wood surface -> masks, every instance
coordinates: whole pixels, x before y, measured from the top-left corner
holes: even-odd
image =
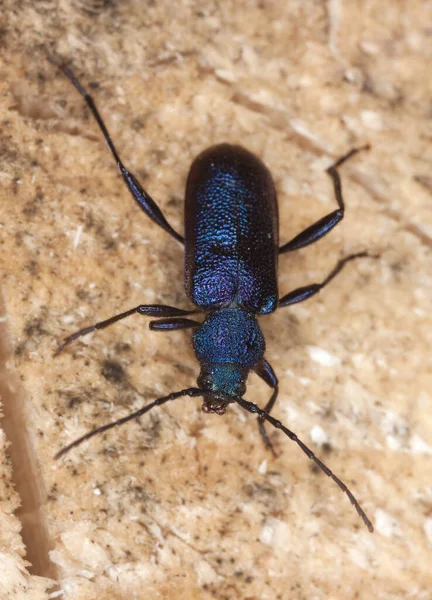
[[[1,392],[3,405],[0,494],[0,599],[118,600],[167,598],[175,600],[431,599],[432,492],[431,261],[432,234],[431,5],[421,0],[299,2],[295,0],[108,1],[92,0],[21,2],[4,1],[0,27],[0,182],[2,334]],[[240,143],[261,157],[273,173],[278,191],[282,243],[337,206],[325,168],[350,148],[368,143],[372,146],[340,169],[347,209],[344,221],[319,244],[280,258],[280,294],[324,278],[341,256],[366,249],[381,258],[352,262],[324,292],[306,302],[261,319],[267,342],[267,357],[280,378],[280,395],[273,414],[296,432],[348,484],[375,524],[375,534],[368,533],[345,497],[286,437],[270,432],[279,457],[273,459],[261,443],[254,418],[233,407],[223,417],[202,414],[199,400],[184,399],[88,442],[56,462],[53,454],[88,430],[124,415],[158,396],[195,384],[199,369],[190,344],[191,332],[150,333],[147,319],[137,316],[78,341],[54,359],[55,348],[65,335],[141,303],[162,303],[189,308],[183,289],[183,249],[141,213],[124,186],[106,146],[81,97],[47,59],[51,56],[63,57],[92,92],[126,165],[138,176],[176,230],[183,230],[183,193],[189,166],[197,154],[216,142]],[[270,391],[253,375],[245,397],[264,406]]]

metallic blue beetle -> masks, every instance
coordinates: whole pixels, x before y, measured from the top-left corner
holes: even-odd
[[[185,238],[173,230],[154,201],[123,164],[93,100],[66,65],[59,67],[85,99],[105,138],[128,188],[143,211],[175,239],[185,245],[185,286],[187,294],[196,309],[188,311],[165,305],[142,305],[81,330],[67,337],[58,349],[57,354],[75,339],[136,313],[158,319],[150,322],[150,329],[159,331],[194,328],[193,347],[201,368],[197,387],[188,388],[157,399],[134,413],[89,432],[60,451],[58,457],[93,436],[142,415],[155,407],[183,396],[203,397],[203,411],[224,414],[228,404],[235,402],[251,413],[257,414],[260,432],[267,447],[274,453],[273,447],[264,428],[265,421],[284,432],[346,493],[369,530],[373,531],[372,523],[346,485],[328,469],[298,437],[270,414],[278,394],[278,380],[272,368],[264,357],[265,341],[256,317],[305,300],[318,292],[340,272],[346,263],[356,258],[368,255],[364,252],[342,258],[322,282],[301,287],[279,298],[277,280],[278,255],[304,247],[320,239],[342,220],[345,209],[337,167],[361,149],[353,149],[327,170],[333,181],[338,208],[309,227],[283,246],[279,247],[278,230],[278,212],[275,186],[270,172],[256,156],[241,147],[227,144],[217,145],[203,152],[193,161],[187,181],[185,205]],[[255,371],[274,391],[264,409],[244,399],[247,377],[250,370]],[[185,317],[197,313],[205,313],[205,319],[203,323]]]

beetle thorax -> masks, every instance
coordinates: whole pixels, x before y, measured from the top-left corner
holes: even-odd
[[[195,332],[193,342],[195,353],[201,365],[218,364],[234,364],[241,368],[249,370],[262,360],[265,349],[265,341],[255,316],[248,311],[241,308],[234,308],[230,307],[213,311],[206,316],[206,320]],[[228,370],[233,368],[228,366]]]

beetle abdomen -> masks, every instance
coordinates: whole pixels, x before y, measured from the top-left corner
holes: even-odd
[[[187,294],[194,304],[206,309],[228,306],[241,306],[256,314],[264,314],[276,310],[278,297],[277,284],[278,225],[276,193],[270,172],[256,156],[240,147],[223,144],[211,148],[199,155],[192,164],[187,183],[185,206],[185,285]]]

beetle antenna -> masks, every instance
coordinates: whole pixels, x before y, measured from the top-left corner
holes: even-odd
[[[86,440],[87,440],[98,434],[123,424],[129,421],[139,417],[146,413],[156,406],[160,406],[168,402],[184,396],[195,397],[201,396],[203,393],[203,389],[190,387],[177,392],[173,392],[166,396],[157,399],[134,412],[124,417],[95,429],[89,432],[72,442],[57,453],[54,458],[57,459],[63,456],[73,448],[76,447]]]
[[[360,505],[350,490],[324,463],[320,461],[312,451],[298,438],[296,434],[287,428],[278,420],[273,417],[265,411],[261,409],[256,405],[240,397],[236,397],[235,401],[246,410],[250,412],[258,415],[270,423],[276,428],[279,429],[293,441],[297,443],[307,456],[328,476],[337,484],[342,491],[346,493],[351,503],[354,507],[371,534],[374,530],[373,525]]]

